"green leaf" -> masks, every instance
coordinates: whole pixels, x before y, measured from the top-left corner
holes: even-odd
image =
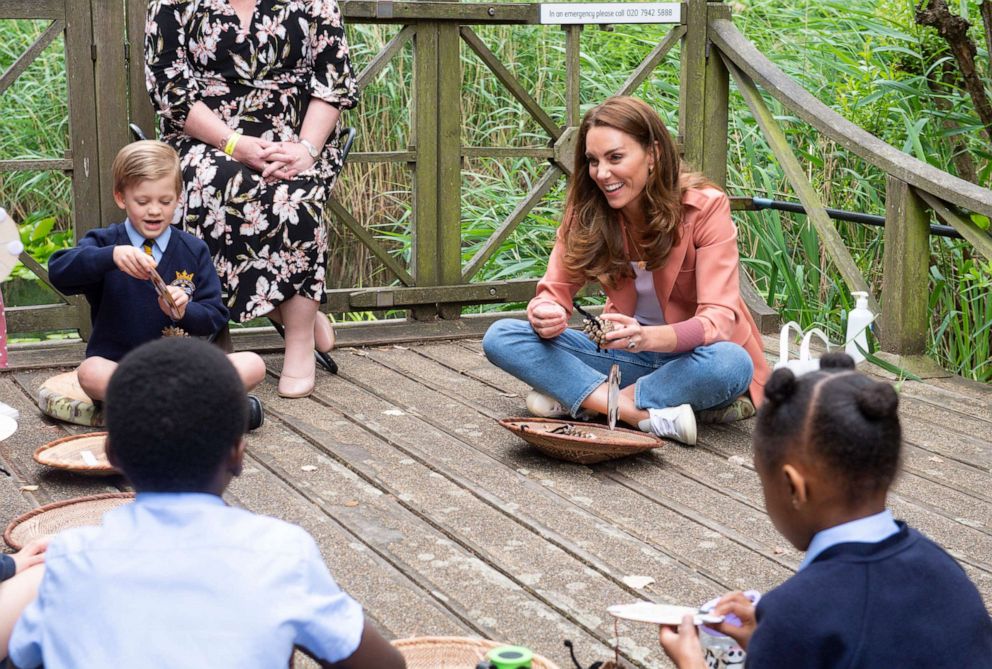
[[[990,231],[990,221],[989,217],[981,214],[976,213],[972,213],[970,216],[971,220],[981,229],[985,231]]]

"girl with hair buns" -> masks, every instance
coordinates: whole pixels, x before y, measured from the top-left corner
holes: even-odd
[[[757,406],[769,372],[758,329],[740,295],[737,237],[727,196],[699,173],[691,172],[681,160],[670,135],[657,113],[643,101],[629,97],[613,97],[587,111],[579,128],[564,217],[545,274],[527,308],[529,323],[510,319],[498,321],[488,330],[483,343],[488,360],[534,387],[527,400],[529,411],[540,416],[579,415],[582,411],[607,412],[607,374],[614,363],[619,363],[623,387],[620,397],[620,420],[645,430],[692,445],[696,439],[695,411],[729,407],[746,392]],[[599,347],[581,333],[567,328],[574,296],[587,282],[600,283],[608,298],[601,318],[613,327]]]
[[[992,667],[992,623],[978,592],[959,565],[943,549],[902,522],[895,521],[886,506],[887,493],[899,470],[901,443],[898,398],[892,387],[856,372],[851,357],[841,353],[823,356],[820,371],[796,378],[789,369],[778,369],[771,377],[753,436],[754,464],[763,486],[766,509],[776,528],[799,550],[807,551],[797,574],[764,596],[756,608],[739,592],[722,597],[713,613],[739,617],[741,627],[725,622],[714,627],[747,649],[747,668],[789,668]],[[664,649],[680,669],[706,669],[691,616],[677,628],[661,627],[660,640]]]

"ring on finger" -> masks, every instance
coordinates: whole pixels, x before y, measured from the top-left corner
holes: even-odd
[[[627,341],[628,339],[627,348],[631,350],[635,348],[637,344],[636,343],[632,338],[628,337]]]

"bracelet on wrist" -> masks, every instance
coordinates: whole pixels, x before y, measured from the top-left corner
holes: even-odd
[[[298,143],[303,146],[307,151],[311,158],[315,160],[319,157],[320,152],[318,148],[312,143],[308,139],[301,138]]]
[[[234,151],[237,144],[242,135],[241,131],[234,131],[228,138],[223,149],[224,153],[229,156],[233,156]]]

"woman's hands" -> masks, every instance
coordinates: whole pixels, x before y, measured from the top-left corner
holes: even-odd
[[[643,326],[632,317],[619,313],[605,313],[600,316],[603,320],[612,321],[615,325],[615,329],[606,335],[606,342],[603,347],[609,349],[619,349],[637,353],[646,351],[661,352],[672,352],[677,344],[674,329],[667,325],[651,326]]]
[[[263,178],[268,180],[273,177],[280,179],[291,179],[311,168],[315,164],[315,160],[304,145],[298,142],[277,142],[269,145],[262,153],[263,160],[268,161],[268,165],[262,172]]]
[[[542,302],[534,307],[529,314],[529,320],[534,330],[541,338],[549,339],[559,336],[567,327],[568,316],[563,306],[553,302]]]

